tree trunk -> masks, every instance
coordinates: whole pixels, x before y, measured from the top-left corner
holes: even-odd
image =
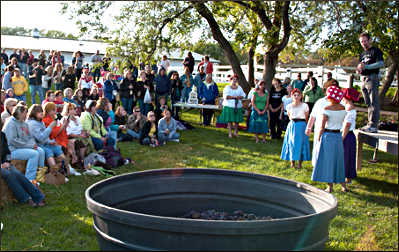
[[[257,64],[254,64],[254,60],[255,50],[253,46],[251,46],[248,52],[248,81],[251,86],[255,86],[255,79],[254,75],[255,71],[254,66],[255,65]]]
[[[213,15],[206,6],[202,3],[197,3],[199,4],[195,4],[195,8],[200,15],[206,19],[211,29],[213,37],[218,43],[223,50],[232,68],[234,73],[238,75],[238,80],[240,85],[243,89],[246,94],[250,91],[250,86],[241,68],[240,63],[230,43],[224,36],[220,29],[220,28]]]
[[[391,102],[392,105],[398,105],[398,95],[399,85],[396,90],[395,94]],[[396,73],[397,79],[398,84],[399,82],[399,70],[398,68]]]
[[[388,70],[386,77],[381,90],[379,94],[380,98],[380,102],[381,100],[382,102],[385,97],[385,95],[392,83],[394,79],[395,75],[398,71],[399,66],[398,62],[399,52],[393,52],[395,53],[390,53],[390,57],[392,61],[392,63]]]
[[[265,82],[265,88],[270,91],[272,85],[272,81],[276,72],[276,68],[278,61],[278,54],[273,53],[269,51],[264,56],[264,64],[263,79]]]

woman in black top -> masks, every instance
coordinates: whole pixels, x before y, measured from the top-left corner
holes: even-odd
[[[275,78],[272,81],[272,85],[273,85],[270,92],[269,109],[270,113],[270,127],[271,139],[281,139],[282,129],[282,124],[283,108],[282,97],[287,93],[285,89],[281,87],[281,82],[279,79]]]
[[[70,89],[75,90],[75,86],[76,76],[73,69],[73,66],[68,66],[67,70],[63,72],[62,76],[63,86],[66,90],[66,88],[72,88]]]
[[[135,88],[136,82],[136,81],[131,71],[130,70],[126,70],[124,78],[121,83],[120,86],[119,92],[121,99],[122,106],[123,106],[126,111],[129,115],[132,114],[132,108],[136,106],[135,93],[134,86]]]

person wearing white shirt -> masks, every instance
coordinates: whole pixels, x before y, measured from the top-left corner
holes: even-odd
[[[230,78],[231,84],[226,86],[223,90],[223,109],[220,118],[221,122],[226,123],[229,130],[229,138],[232,138],[232,125],[234,122],[234,136],[238,137],[238,124],[243,121],[242,102],[241,100],[246,96],[245,93],[238,83],[238,77],[239,76],[235,75]]]
[[[163,54],[162,60],[160,62],[159,66],[160,68],[164,68],[166,73],[168,73],[168,69],[170,66],[170,62],[165,54],[164,56]]]
[[[348,191],[346,187],[345,178],[344,151],[342,136],[340,132],[346,115],[345,107],[339,103],[341,102],[343,96],[343,92],[339,87],[331,86],[327,89],[327,98],[329,103],[323,110],[322,114],[323,116],[321,129],[317,135],[318,143],[314,151],[315,155],[315,163],[311,179],[314,181],[324,182],[328,183],[327,192],[331,193],[333,189],[333,183],[341,183],[341,189],[344,193]]]
[[[291,103],[292,103],[292,98],[291,94],[292,90],[292,86],[290,84],[286,86],[287,94],[282,97],[283,106],[284,110],[282,122],[282,128],[285,132],[287,127],[289,120],[287,112],[287,105]]]
[[[291,167],[295,169],[295,161],[298,161],[298,168],[302,168],[302,162],[305,161],[310,160],[310,152],[309,137],[305,133],[306,123],[308,119],[309,115],[309,108],[307,104],[301,101],[302,95],[299,89],[295,88],[290,95],[293,97],[293,102],[287,105],[287,111],[290,121],[285,132],[284,141],[281,152],[280,158],[283,160],[291,161]]]
[[[356,125],[356,110],[354,105],[352,101],[358,101],[360,97],[360,93],[356,89],[352,88],[345,89],[343,91],[344,95],[343,100],[345,104],[345,109],[347,112],[343,125],[342,130],[342,134],[344,149],[345,173],[346,183],[351,183],[351,180],[357,177],[356,168],[356,137],[353,131]]]

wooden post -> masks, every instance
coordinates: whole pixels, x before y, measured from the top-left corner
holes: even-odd
[[[351,74],[349,77],[348,86],[349,88],[353,88],[354,74]]]

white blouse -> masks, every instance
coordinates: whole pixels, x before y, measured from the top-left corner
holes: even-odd
[[[347,110],[347,113],[344,120],[342,129],[344,128],[346,123],[350,123],[349,131],[353,131],[355,129],[356,125],[356,113],[357,115],[356,109],[351,109],[353,110]]]
[[[91,88],[93,84],[92,80],[88,81],[90,82],[85,82],[87,81],[83,78],[81,80],[81,88],[84,89],[84,88],[91,89]]]
[[[328,119],[325,126],[325,129],[337,130],[341,130],[343,123],[344,120],[347,113],[345,110],[337,110],[339,111],[328,110],[324,109],[323,114],[328,116]]]
[[[71,119],[66,129],[67,135],[73,134],[80,135],[82,130],[83,130],[81,122],[79,117],[75,116],[76,122],[72,120]],[[65,116],[64,118],[66,119]]]
[[[226,99],[228,95],[229,96],[242,96],[243,98],[247,96],[241,87],[242,86],[238,86],[236,89],[232,89],[230,85],[227,85],[223,90],[223,101],[222,105],[225,106],[233,108],[235,107],[235,99]],[[242,107],[242,103],[241,100],[238,100],[237,108],[241,108]]]
[[[282,100],[284,108],[284,114],[287,115],[287,105],[291,103],[292,103],[292,96],[290,97],[287,96],[289,95],[286,95],[282,97]]]
[[[290,114],[290,119],[306,119],[305,113],[308,112],[309,112],[309,108],[307,104],[302,102],[300,105],[296,106],[292,103],[288,104],[287,107],[287,112],[291,113]]]

